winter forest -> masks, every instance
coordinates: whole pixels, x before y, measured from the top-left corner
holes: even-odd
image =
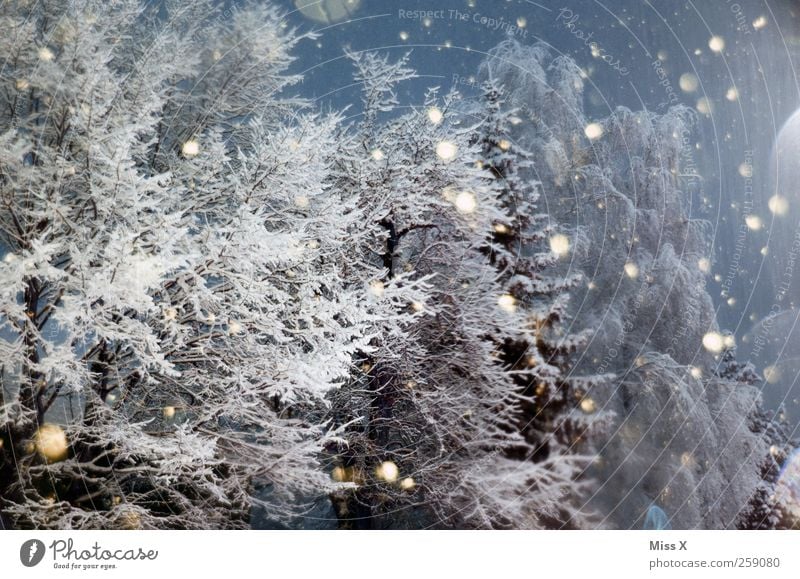
[[[403,45],[405,31],[458,25],[457,15],[399,16],[397,3],[359,1],[1,0],[0,5],[0,508],[0,529],[787,529],[800,527],[800,469],[792,395],[777,394],[778,377],[794,385],[791,354],[765,361],[742,347],[759,340],[791,350],[793,320],[764,306],[752,329],[733,324],[727,309],[737,281],[713,285],[718,261],[734,254],[736,239],[720,241],[718,209],[704,206],[702,189],[715,178],[694,143],[708,128],[704,107],[669,98],[665,107],[593,102],[596,85],[584,62],[592,59],[595,76],[622,75],[607,45],[566,52],[534,35],[535,18],[510,15],[505,19],[530,35],[496,28],[456,83],[417,70],[418,48]],[[405,28],[373,50],[351,43],[330,45],[330,26],[384,10]],[[548,2],[549,22],[579,47],[593,24],[586,4],[580,21]],[[337,73],[299,65],[316,44],[326,48]],[[323,100],[314,91],[334,79],[352,92]],[[784,314],[792,312],[798,284],[791,282],[780,297]],[[772,253],[793,264],[796,246],[785,239]],[[483,0],[459,1],[458,10],[492,12]],[[665,70],[661,87],[697,82]],[[769,200],[772,213],[788,212],[789,200],[777,194]],[[758,269],[744,252],[739,268]],[[447,67],[445,52],[435,52],[437,67]]]

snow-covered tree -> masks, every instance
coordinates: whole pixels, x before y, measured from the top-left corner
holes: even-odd
[[[287,515],[297,498],[333,487],[315,460],[334,432],[323,423],[306,420],[328,391],[349,375],[354,353],[369,351],[370,306],[361,290],[346,286],[343,274],[361,240],[352,234],[363,220],[359,207],[328,188],[337,118],[303,113],[299,102],[281,100],[276,93],[297,79],[285,73],[296,38],[274,9],[257,2],[228,13],[208,2],[146,4],[135,1],[4,2],[0,10],[2,68],[0,78],[0,349],[2,388],[0,411],[0,507],[5,525],[44,528],[206,528],[247,526],[254,503],[276,517]]]
[[[361,357],[362,372],[346,387],[333,392],[333,414],[338,423],[351,423],[340,446],[333,449],[334,478],[354,483],[356,488],[334,494],[338,515],[345,526],[410,527],[543,528],[581,517],[574,506],[584,487],[578,476],[592,458],[577,433],[585,422],[580,389],[567,380],[565,353],[579,344],[579,337],[556,336],[571,280],[547,277],[547,268],[555,259],[547,244],[547,230],[536,215],[536,189],[516,177],[514,164],[526,165],[525,153],[506,146],[501,135],[509,116],[500,111],[490,89],[475,114],[468,113],[455,93],[441,98],[432,90],[422,108],[398,117],[394,110],[396,84],[413,76],[406,63],[368,52],[350,54],[364,88],[364,116],[337,157],[339,169],[334,188],[348,192],[362,204],[375,233],[367,250],[376,270],[372,296],[378,301],[408,293],[416,282],[421,292],[395,304],[413,315],[397,325],[390,312],[371,353]],[[592,401],[583,401],[583,408],[593,414]]]
[[[553,58],[544,45],[528,47],[509,40],[495,49],[482,65],[481,78],[503,85],[508,107],[519,111],[520,122],[512,128],[512,140],[530,151],[533,164],[522,176],[542,183],[542,206],[569,238],[569,256],[561,261],[564,274],[581,273],[585,282],[574,291],[568,318],[573,332],[590,331],[592,336],[574,360],[577,373],[614,373],[618,378],[589,392],[599,408],[615,414],[614,426],[594,439],[603,450],[590,472],[599,479],[588,502],[603,514],[600,525],[640,528],[651,506],[664,510],[673,528],[723,528],[736,526],[741,513],[762,486],[762,465],[770,444],[762,429],[750,428],[761,404],[759,392],[741,375],[716,374],[722,353],[735,344],[718,329],[704,277],[711,267],[708,223],[691,215],[699,202],[687,193],[700,176],[684,174],[690,152],[685,145],[692,130],[693,112],[679,107],[664,114],[616,109],[606,119],[592,120],[585,114],[582,99],[583,75],[576,65],[563,57]]]

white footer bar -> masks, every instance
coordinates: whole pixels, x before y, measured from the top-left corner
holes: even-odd
[[[175,576],[190,578],[255,579],[279,577],[421,579],[426,577],[465,578],[575,577],[579,576],[624,578],[713,577],[800,577],[800,531],[670,531],[658,532],[636,531],[473,532],[359,531],[255,531],[227,532],[217,531],[131,532],[119,531],[47,532],[8,531],[0,533],[0,577],[19,578],[61,577],[156,578]]]

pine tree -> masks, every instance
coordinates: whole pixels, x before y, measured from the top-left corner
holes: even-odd
[[[797,447],[796,441],[792,440],[785,422],[771,412],[759,407],[754,410],[750,418],[749,425],[751,431],[764,438],[770,445],[763,457],[760,471],[761,481],[752,494],[749,501],[740,512],[736,521],[736,528],[746,530],[791,529],[794,525],[781,498],[776,496],[776,486],[779,481],[783,465],[789,460],[793,449]],[[758,377],[752,369],[748,368],[752,376]]]
[[[700,176],[686,174],[694,114],[681,106],[661,114],[617,108],[601,119],[590,119],[583,109],[583,72],[566,57],[553,57],[545,45],[524,46],[510,39],[494,49],[482,64],[480,78],[503,87],[504,108],[515,111],[520,122],[511,126],[510,142],[528,151],[534,166],[520,170],[521,178],[541,182],[542,201],[550,218],[569,238],[569,255],[559,262],[564,274],[581,273],[584,281],[574,289],[565,318],[574,332],[590,332],[586,345],[572,358],[573,371],[590,375],[613,373],[617,378],[605,384],[597,383],[592,393],[598,407],[615,416],[611,428],[598,431],[593,441],[604,450],[590,472],[599,484],[587,505],[603,514],[600,525],[640,527],[653,506],[664,512],[673,528],[715,528],[732,526],[762,480],[762,458],[770,445],[764,435],[742,427],[759,407],[761,397],[744,372],[733,381],[715,374],[719,357],[733,342],[720,333],[704,278],[711,266],[709,223],[696,215],[702,201],[691,197]],[[703,343],[707,333],[723,349],[708,352]]]
[[[549,215],[538,210],[541,183],[529,177],[535,166],[532,153],[513,138],[513,127],[521,123],[520,110],[505,105],[505,86],[489,77],[482,87],[482,129],[477,139],[482,151],[481,165],[495,178],[500,190],[499,200],[505,215],[504,221],[495,224],[490,256],[511,296],[527,308],[530,333],[521,340],[507,341],[502,345],[503,360],[511,370],[520,392],[518,429],[535,451],[517,455],[517,459],[539,461],[554,455],[591,451],[589,440],[601,430],[609,418],[591,397],[592,390],[611,379],[610,375],[577,375],[571,366],[571,358],[584,347],[588,335],[564,335],[571,290],[581,282],[579,274],[563,275],[555,266],[568,252],[568,239],[549,222]],[[565,510],[548,520],[548,526],[578,525],[586,522]]]
[[[441,99],[431,91],[422,110],[377,124],[380,113],[392,115],[392,103],[395,85],[413,74],[403,65],[371,53],[351,54],[365,87],[365,121],[357,126],[348,150],[339,153],[342,171],[334,187],[353,192],[373,212],[370,224],[379,226],[371,250],[381,292],[407,291],[413,282],[425,284],[420,295],[398,305],[415,315],[395,331],[383,331],[371,354],[363,356],[362,372],[349,386],[334,393],[333,410],[339,424],[362,419],[347,429],[345,444],[333,451],[334,476],[355,486],[333,496],[343,526],[414,526],[543,528],[574,516],[567,498],[579,494],[583,484],[575,479],[590,458],[570,445],[574,442],[576,393],[562,377],[562,354],[576,345],[568,337],[552,338],[545,335],[556,328],[568,284],[541,276],[553,257],[534,252],[533,244],[545,238],[533,216],[534,191],[511,176],[516,154],[505,151],[498,157],[488,144],[496,120],[492,115],[474,121],[461,114],[455,93]],[[498,236],[516,226],[518,234]],[[536,408],[549,405],[552,409],[540,414]],[[473,138],[486,130],[485,140]],[[518,252],[533,252],[528,259]]]

